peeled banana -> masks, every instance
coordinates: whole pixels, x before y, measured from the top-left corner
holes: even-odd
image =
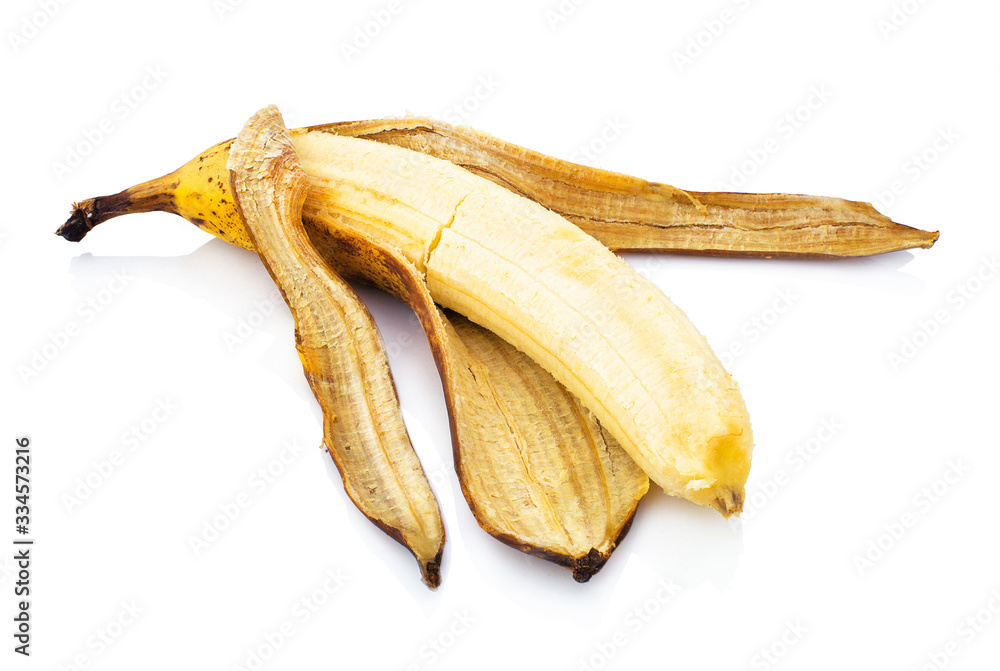
[[[938,235],[895,224],[864,203],[804,196],[695,193],[560,161],[473,131],[424,118],[332,124],[291,131],[291,142],[311,182],[301,213],[316,253],[339,272],[377,284],[408,302],[420,316],[442,374],[452,422],[456,462],[464,494],[483,528],[510,545],[569,566],[579,581],[599,569],[627,527],[649,482],[615,439],[668,491],[729,514],[740,511],[753,440],[740,393],[696,330],[667,299],[569,221],[614,249],[646,249],[744,255],[857,256],[932,244]],[[233,140],[214,146],[173,173],[110,196],[82,201],[58,234],[77,241],[99,223],[121,214],[157,210],[174,212],[224,240],[266,255],[245,225],[225,167]],[[583,403],[517,349],[456,314],[449,318],[432,304],[435,299],[493,330],[559,378]]]

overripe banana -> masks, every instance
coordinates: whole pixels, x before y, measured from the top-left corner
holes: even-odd
[[[345,281],[332,272],[309,241],[300,217],[309,180],[297,162],[289,136],[275,108],[268,108],[255,115],[239,134],[229,154],[232,190],[247,233],[294,315],[297,346],[306,376],[324,412],[324,443],[342,475],[345,489],[358,508],[380,528],[411,550],[420,564],[423,581],[430,587],[438,587],[445,534],[437,502],[403,424],[396,393],[375,324],[361,300]]]

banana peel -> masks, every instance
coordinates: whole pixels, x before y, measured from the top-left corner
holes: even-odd
[[[382,530],[408,548],[419,562],[424,583],[433,589],[439,585],[445,534],[439,507],[405,428],[387,360],[373,318],[350,285],[333,272],[310,243],[300,217],[308,185],[278,111],[271,106],[249,120],[234,143],[228,159],[235,205],[266,267],[279,288],[294,317],[297,349],[308,381],[324,413],[324,443],[341,473],[346,491],[360,510]]]
[[[305,130],[328,132],[403,147],[450,161],[534,201],[566,218],[615,251],[651,251],[743,257],[858,257],[912,248],[930,248],[939,235],[895,223],[867,203],[835,198],[777,193],[757,194],[688,191],[597,168],[574,164],[516,145],[468,127],[456,126],[422,116],[333,123],[309,127]]]

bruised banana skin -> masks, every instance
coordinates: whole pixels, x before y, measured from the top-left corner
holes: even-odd
[[[481,528],[509,546],[570,568],[576,581],[584,582],[601,569],[629,528],[638,504],[648,489],[649,479],[587,409],[547,372],[498,337],[458,315],[447,317],[435,306],[420,273],[401,253],[359,233],[357,224],[340,215],[319,211],[311,215],[329,224],[314,228],[312,240],[319,252],[343,276],[371,282],[410,305],[423,326],[442,379],[451,425],[455,463],[463,493]]]
[[[911,248],[929,248],[939,235],[895,223],[866,203],[835,198],[782,194],[752,194],[684,191],[668,185],[564,161],[509,143],[468,127],[454,126],[429,118],[409,117],[327,124],[307,129],[373,140],[407,148],[451,161],[558,213],[614,250],[664,251],[731,256],[794,257],[845,257],[864,256]]]
[[[480,348],[514,352],[486,366],[471,354],[463,339],[433,303],[420,274],[401,254],[357,233],[342,216],[330,214],[317,206],[304,213],[304,223],[320,255],[342,276],[374,284],[408,304],[420,318],[441,375],[449,411],[456,468],[464,495],[481,528],[511,547],[570,568],[576,581],[586,581],[601,568],[629,529],[639,502],[649,488],[648,478],[575,397],[527,357],[519,354],[490,332],[464,320],[459,323],[466,338],[474,333]],[[227,242],[257,252],[233,203],[226,162],[232,139],[210,148],[175,172],[111,196],[80,202],[60,234],[78,241],[98,222],[132,212],[165,211],[178,214]],[[523,383],[509,389],[505,380],[529,380],[534,398],[552,407],[551,415],[565,421],[528,420],[504,400],[523,392]]]
[[[659,290],[590,236],[552,212],[452,163],[402,148],[325,132],[299,131],[292,134],[297,153],[314,184],[303,210],[303,219],[316,228],[329,223],[317,211],[348,216],[367,235],[400,250],[426,277],[434,300],[480,323],[530,356],[582,400],[651,479],[670,493],[716,509],[726,517],[741,510],[753,443],[747,413],[738,390],[700,334]],[[164,179],[169,190],[179,180],[200,197],[173,201],[173,211],[217,235],[226,228],[215,223],[225,217],[226,195],[211,172],[228,143],[221,143]],[[78,240],[100,221],[125,212],[164,208],[164,181],[154,180],[111,197],[80,202],[59,234]]]
[[[404,426],[393,382],[374,321],[357,295],[344,280],[337,276],[313,248],[300,219],[309,180],[297,161],[291,141],[276,108],[269,107],[250,118],[229,153],[231,181],[238,211],[246,223],[245,231],[281,291],[295,318],[297,346],[306,376],[324,412],[324,442],[341,473],[347,494],[369,519],[412,552],[420,564],[423,581],[432,589],[440,585],[440,566],[445,534],[438,505]]]

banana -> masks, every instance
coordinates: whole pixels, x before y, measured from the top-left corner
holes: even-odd
[[[330,270],[309,241],[300,216],[309,180],[297,162],[288,134],[275,107],[264,109],[248,121],[229,151],[228,162],[236,207],[246,225],[245,230],[294,315],[297,346],[306,376],[324,412],[324,443],[340,471],[347,493],[361,511],[389,535],[410,549],[420,564],[423,581],[431,588],[438,587],[445,533],[437,502],[405,429],[392,380],[374,321],[362,302],[347,283]]]
[[[451,423],[456,470],[467,503],[483,529],[511,547],[570,568],[576,581],[585,582],[599,570],[629,529],[634,513],[650,482],[644,473],[573,395],[534,362],[486,330],[455,314],[446,317],[434,304],[421,273],[399,252],[358,232],[359,226],[344,216],[333,216],[321,231],[317,226],[312,235],[313,244],[341,275],[374,283],[413,308],[425,331],[443,382]]]
[[[292,133],[297,154],[314,184],[303,210],[304,219],[322,227],[344,215],[369,236],[397,249],[425,276],[433,298],[496,333],[532,358],[581,399],[651,479],[670,493],[715,508],[726,516],[741,511],[752,443],[748,417],[739,391],[701,335],[665,296],[589,235],[556,214],[452,163],[402,148],[320,131]],[[100,198],[79,204],[62,232],[72,239],[116,211],[157,206],[159,185],[147,183],[102,203]],[[200,196],[174,203],[175,211],[208,230],[227,200],[216,179]],[[204,177],[206,160],[195,160],[184,169]],[[225,142],[209,152],[226,151]]]

